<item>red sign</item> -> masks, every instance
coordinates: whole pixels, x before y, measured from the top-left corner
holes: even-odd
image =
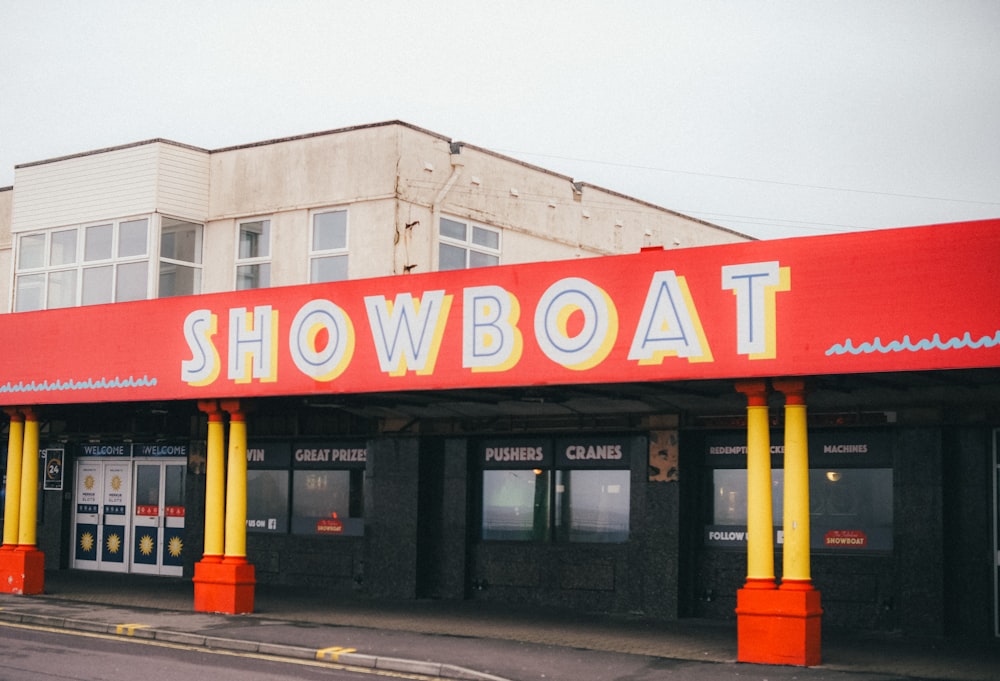
[[[0,405],[209,398],[590,383],[610,383],[967,368],[1000,367],[1000,277],[1000,220],[672,250],[650,250],[637,254],[224,293],[48,311],[0,315],[0,343],[15,350],[0,357]]]
[[[317,521],[316,528],[316,532],[323,534],[341,534],[344,528],[342,523],[339,519],[333,518],[321,519]]]
[[[164,510],[165,517],[185,517],[185,507],[181,506],[166,506]]]
[[[159,507],[156,505],[137,505],[135,511],[136,515],[141,516],[159,516]]]
[[[846,548],[862,548],[866,546],[868,541],[867,536],[863,531],[857,530],[830,530],[824,536],[824,547],[835,548],[839,547]]]

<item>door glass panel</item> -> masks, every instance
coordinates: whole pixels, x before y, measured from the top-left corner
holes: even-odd
[[[170,508],[178,508],[183,509],[184,505],[184,466],[176,465],[166,465],[165,480],[164,506]]]
[[[136,472],[136,515],[158,515],[160,502],[160,465],[138,465]]]

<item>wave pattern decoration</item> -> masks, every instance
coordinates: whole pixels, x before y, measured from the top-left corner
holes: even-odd
[[[894,340],[884,343],[878,335],[870,342],[863,342],[857,345],[849,338],[843,343],[835,344],[825,351],[826,356],[850,354],[854,355],[880,353],[885,354],[895,352],[916,352],[934,350],[948,351],[967,348],[972,349],[990,348],[1000,346],[1000,329],[992,336],[983,336],[973,340],[971,332],[966,332],[961,336],[954,336],[943,342],[940,335],[936,333],[930,338],[923,338],[913,343],[909,335],[904,335],[901,340]]]
[[[111,379],[104,377],[97,379],[75,380],[37,381],[12,383],[8,381],[5,385],[0,385],[0,393],[28,393],[62,391],[86,390],[127,389],[133,388],[152,387],[157,384],[157,379],[145,375],[138,379],[133,376],[122,378],[116,376]]]

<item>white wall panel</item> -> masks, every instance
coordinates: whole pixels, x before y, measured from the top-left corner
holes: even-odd
[[[12,231],[16,233],[161,211],[180,216],[204,219],[207,212],[208,176],[208,153],[162,141],[153,141],[18,167],[15,172],[15,197],[13,209]]]

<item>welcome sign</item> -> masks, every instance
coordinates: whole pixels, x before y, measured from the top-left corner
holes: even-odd
[[[650,249],[638,254],[213,294],[0,316],[0,338],[7,350],[0,362],[0,405],[167,399],[233,398],[276,395],[758,377],[989,367],[1000,365],[1000,220],[674,250]]]

